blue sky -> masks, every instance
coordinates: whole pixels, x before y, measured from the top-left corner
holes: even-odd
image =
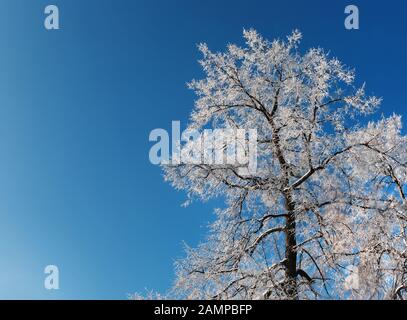
[[[182,240],[195,246],[204,236],[216,203],[196,204],[182,209],[185,194],[176,191],[163,181],[161,169],[150,164],[147,153],[152,145],[148,140],[149,132],[156,128],[170,129],[172,120],[180,120],[185,125],[192,108],[194,96],[186,87],[186,81],[203,76],[196,60],[200,57],[195,44],[206,41],[212,49],[221,50],[229,42],[241,43],[242,28],[255,28],[267,38],[284,37],[297,27],[304,33],[303,48],[321,46],[357,70],[358,80],[367,82],[367,91],[384,97],[383,114],[406,114],[406,19],[407,5],[402,1],[301,1],[232,1],[70,0],[1,0],[0,5],[0,299],[126,299],[126,293],[143,292],[145,288],[166,291],[174,280],[173,261],[183,255]],[[61,30],[49,32],[43,28],[44,9],[47,4],[57,4],[60,10]],[[361,12],[360,31],[349,31],[344,28],[344,9],[347,4],[357,4]],[[44,266],[56,264],[60,271],[60,291],[44,290]]]

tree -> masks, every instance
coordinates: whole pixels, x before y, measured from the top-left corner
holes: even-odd
[[[193,164],[181,163],[164,166],[165,176],[175,188],[185,190],[191,200],[223,197],[226,207],[216,210],[216,221],[211,225],[208,238],[197,249],[187,248],[187,256],[176,263],[177,279],[174,290],[178,297],[192,299],[401,299],[407,296],[407,204],[406,195],[407,169],[407,138],[401,134],[401,117],[397,115],[373,120],[373,115],[381,103],[381,99],[365,94],[365,85],[356,88],[354,72],[319,48],[313,48],[302,54],[299,49],[301,33],[295,30],[286,40],[267,41],[254,30],[244,31],[245,47],[229,45],[225,53],[212,53],[204,43],[198,46],[204,57],[200,62],[206,75],[203,80],[193,80],[189,85],[198,95],[189,125],[190,129],[257,129],[257,169],[254,174],[240,175],[237,165]]]

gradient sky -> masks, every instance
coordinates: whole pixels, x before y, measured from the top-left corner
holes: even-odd
[[[204,237],[216,203],[196,204],[182,209],[185,194],[176,191],[163,181],[161,170],[149,163],[148,152],[152,144],[148,140],[149,132],[156,128],[170,129],[172,120],[181,120],[184,128],[193,104],[194,95],[186,87],[186,81],[203,76],[197,61],[199,55],[195,44],[206,41],[211,49],[222,50],[228,42],[242,43],[242,29],[253,27],[269,39],[284,37],[297,27],[304,33],[303,49],[320,45],[348,65],[356,68],[358,82],[367,81],[367,92],[384,97],[383,114],[395,112],[405,115],[407,98],[406,25],[407,5],[403,0],[376,1],[272,0],[256,1],[104,0],[0,0],[0,299],[126,299],[128,293],[150,289],[165,291],[174,280],[173,261],[183,255],[182,240],[194,246]],[[55,3],[60,9],[61,29],[57,31],[44,30],[44,7]],[[344,9],[347,4],[358,4],[360,11],[360,31],[349,31],[344,28]],[[44,266],[56,264],[60,271],[60,291],[44,290]]]

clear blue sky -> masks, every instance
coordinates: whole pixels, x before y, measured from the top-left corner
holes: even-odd
[[[170,129],[172,119],[186,122],[193,104],[194,94],[186,89],[185,82],[201,76],[196,44],[205,40],[212,49],[221,50],[229,42],[241,43],[242,28],[255,28],[268,38],[283,37],[296,27],[304,33],[303,48],[321,46],[357,70],[358,80],[367,82],[368,91],[384,98],[384,113],[406,113],[407,92],[406,87],[407,66],[406,57],[407,6],[404,1],[315,1],[291,0],[238,1],[124,0],[0,0],[0,298],[67,299],[126,299],[126,294],[147,288],[165,291],[174,279],[173,260],[183,255],[182,240],[194,246],[204,237],[215,203],[195,204],[187,208],[180,207],[186,196],[163,182],[161,170],[149,163],[149,132],[156,128]],[[44,9],[47,4],[57,4],[60,10],[61,30],[49,32],[43,28]],[[347,4],[359,4],[361,18],[359,31],[347,31],[344,27],[344,9]],[[60,270],[60,291],[45,291],[43,268],[49,264],[57,264]]]

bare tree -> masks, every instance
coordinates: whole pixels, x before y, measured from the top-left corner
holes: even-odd
[[[208,238],[197,249],[187,248],[187,257],[177,263],[177,281],[174,289],[178,297],[191,299],[402,299],[407,294],[407,239],[406,234],[407,212],[406,190],[407,172],[407,138],[401,134],[401,117],[396,115],[374,121],[369,119],[381,103],[381,99],[365,95],[365,86],[354,87],[354,72],[319,48],[301,53],[298,47],[302,35],[296,30],[285,40],[267,41],[254,30],[244,31],[245,47],[230,45],[224,53],[212,53],[205,44],[198,46],[204,57],[200,62],[206,75],[204,79],[191,81],[190,86],[198,95],[189,128],[257,129],[257,172],[246,176],[239,173],[237,165],[193,164],[180,164],[165,166],[165,176],[176,188],[186,190],[191,200],[221,197],[225,198],[225,207],[216,211],[216,220],[211,226]]]

